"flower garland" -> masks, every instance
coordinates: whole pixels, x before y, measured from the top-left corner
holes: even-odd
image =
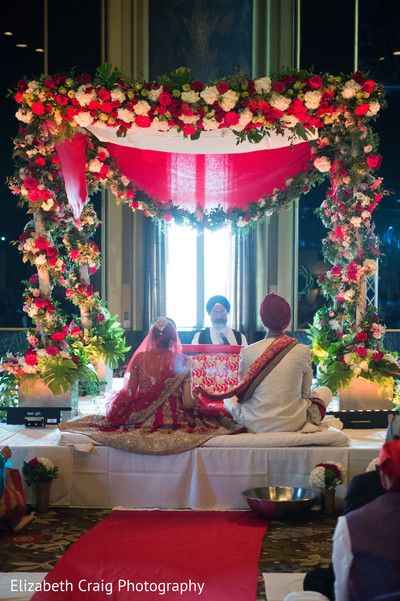
[[[399,377],[395,356],[385,352],[373,336],[383,326],[365,310],[365,279],[374,275],[379,250],[372,223],[372,213],[385,195],[381,179],[375,175],[381,160],[377,150],[378,140],[370,125],[384,104],[383,87],[359,72],[349,76],[317,75],[306,71],[284,72],[271,77],[251,79],[240,73],[209,83],[197,81],[189,69],[181,68],[155,82],[130,81],[109,65],[102,65],[93,76],[85,74],[75,77],[63,75],[43,76],[35,80],[19,80],[14,98],[18,105],[16,115],[21,124],[14,146],[16,170],[9,182],[10,188],[33,218],[18,241],[24,259],[37,268],[38,274],[27,286],[23,308],[37,324],[33,335],[39,342],[33,349],[46,350],[54,334],[69,332],[65,339],[56,341],[59,351],[75,356],[71,345],[77,338],[77,328],[84,332],[79,355],[81,359],[88,348],[94,349],[93,341],[101,339],[104,348],[104,331],[100,332],[98,317],[107,311],[90,283],[90,275],[99,268],[100,252],[92,239],[99,222],[89,201],[78,219],[74,218],[65,193],[55,141],[79,133],[86,137],[86,170],[89,195],[107,186],[120,201],[150,217],[197,227],[214,229],[229,224],[238,228],[248,228],[259,220],[287,207],[317,184],[329,177],[330,188],[318,212],[329,232],[323,242],[324,258],[333,265],[320,279],[324,294],[330,299],[331,306],[317,315],[312,331],[314,356],[320,359],[327,380],[335,387],[358,375]],[[229,129],[241,141],[256,143],[272,132],[306,138],[318,128],[320,137],[311,143],[313,154],[308,169],[287,180],[285,186],[243,208],[226,211],[221,207],[189,211],[170,202],[160,204],[124,177],[105,146],[83,128],[91,126],[116,129],[119,136],[124,136],[128,130],[152,128],[160,132],[174,130],[193,140],[210,130]],[[50,298],[54,285],[63,287],[67,298],[80,309],[80,318],[70,321]],[[367,340],[360,340],[361,332],[367,332]]]

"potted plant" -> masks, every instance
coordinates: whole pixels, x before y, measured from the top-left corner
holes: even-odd
[[[22,472],[27,486],[35,485],[36,491],[36,507],[39,512],[47,512],[49,508],[50,490],[52,480],[58,477],[58,468],[48,457],[35,457],[26,462],[23,463]]]

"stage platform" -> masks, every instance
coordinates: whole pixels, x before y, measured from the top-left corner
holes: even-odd
[[[345,430],[341,433],[331,430],[320,433],[298,435],[299,443],[292,433],[244,434],[214,438],[201,447],[180,454],[164,456],[140,455],[94,444],[86,437],[61,433],[56,426],[36,429],[0,424],[0,446],[9,445],[13,453],[13,466],[21,468],[23,462],[35,456],[48,456],[59,468],[59,476],[51,485],[51,504],[57,506],[105,508],[119,506],[131,508],[188,508],[200,510],[246,508],[247,504],[241,493],[246,489],[267,484],[301,486],[308,486],[308,474],[317,462],[338,461],[347,469],[350,478],[355,474],[363,472],[371,460],[377,456],[386,436],[386,430]],[[107,396],[81,399],[79,404],[80,414],[103,413]],[[342,485],[337,489],[338,505],[343,500],[346,486]],[[27,502],[33,502],[33,492],[27,488]]]

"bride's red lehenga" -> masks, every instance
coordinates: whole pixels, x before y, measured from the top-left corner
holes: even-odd
[[[234,433],[243,430],[231,418],[220,416],[198,416],[194,410],[184,407],[183,387],[190,385],[190,372],[191,366],[189,358],[182,354],[182,347],[173,324],[166,319],[162,318],[155,322],[145,339],[133,356],[127,368],[125,376],[127,380],[122,390],[112,397],[106,408],[106,416],[90,416],[65,424],[60,424],[60,429],[84,433],[102,444],[135,452],[149,454],[168,454],[181,452],[198,446],[215,436]]]

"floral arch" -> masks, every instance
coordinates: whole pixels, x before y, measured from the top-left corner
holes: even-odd
[[[29,350],[21,357],[4,357],[0,369],[15,380],[31,375],[43,377],[56,393],[67,387],[92,358],[102,356],[115,364],[125,351],[123,332],[115,318],[110,315],[89,280],[100,264],[99,250],[92,239],[99,222],[89,198],[96,191],[107,186],[120,202],[150,217],[201,228],[217,228],[230,222],[233,228],[249,228],[259,220],[285,208],[324,179],[329,179],[330,188],[318,212],[329,232],[322,242],[325,259],[333,265],[319,282],[330,304],[317,313],[312,328],[314,357],[320,364],[323,382],[335,390],[358,375],[383,382],[400,376],[395,355],[387,353],[382,346],[384,331],[374,307],[366,307],[366,279],[374,275],[379,251],[371,215],[386,193],[376,172],[382,160],[377,151],[377,137],[371,125],[384,104],[383,87],[359,72],[349,76],[317,75],[304,71],[292,71],[252,80],[240,73],[208,84],[195,80],[189,69],[181,68],[156,82],[132,82],[108,65],[101,66],[94,75],[67,76],[59,75],[19,81],[14,98],[18,105],[19,134],[14,142],[16,170],[8,185],[32,218],[17,242],[25,260],[38,269],[25,286],[24,309],[36,325],[28,334]],[[53,286],[62,286],[67,298],[79,309],[80,315],[71,320],[52,299]],[[213,177],[207,162],[220,174],[223,163],[226,167],[224,203],[213,189]],[[162,176],[173,172],[175,180],[166,187]],[[188,183],[196,182],[196,192],[187,193]],[[231,179],[235,182],[235,190],[229,188]]]

